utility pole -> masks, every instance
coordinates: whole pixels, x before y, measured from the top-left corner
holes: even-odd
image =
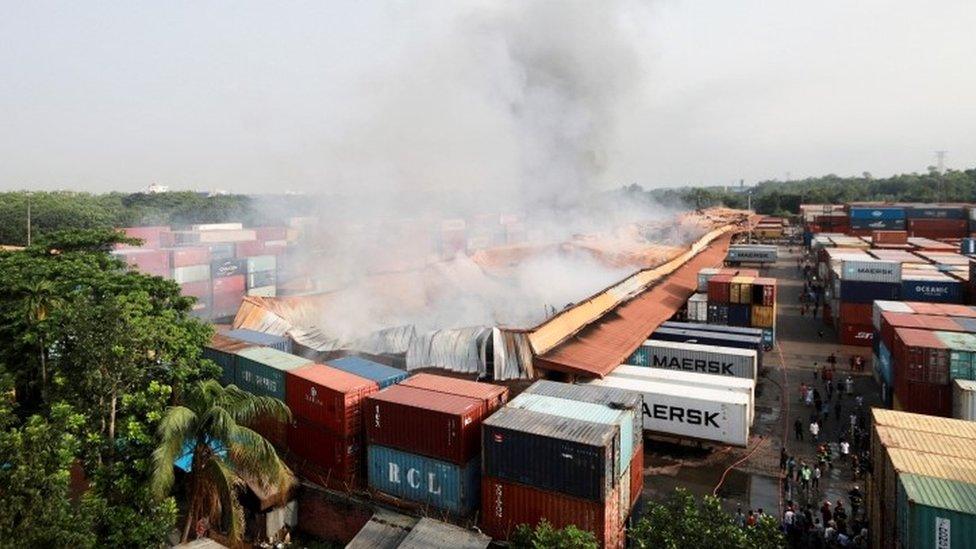
[[[945,203],[947,200],[944,176],[945,157],[948,151],[944,150],[937,150],[935,153],[937,160],[937,168],[939,176],[939,180],[941,200]]]
[[[30,247],[31,245],[31,198],[31,194],[29,191],[27,194],[27,246]]]

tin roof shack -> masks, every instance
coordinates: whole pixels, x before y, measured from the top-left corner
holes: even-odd
[[[482,534],[461,528],[457,526],[425,517],[421,519],[400,544],[398,549],[424,549],[442,547],[450,547],[456,549],[486,549],[491,542],[491,538]]]

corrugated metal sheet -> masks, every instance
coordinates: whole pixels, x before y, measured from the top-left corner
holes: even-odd
[[[327,365],[377,382],[380,388],[384,388],[394,384],[408,377],[407,372],[368,360],[361,357],[353,356],[348,356],[338,359],[329,361]]]
[[[461,373],[482,373],[485,357],[485,344],[492,335],[492,330],[486,327],[476,326],[463,328],[436,330],[421,334],[411,341],[406,356],[406,365],[408,370],[434,367]]]
[[[457,526],[427,518],[422,518],[400,545],[400,549],[426,549],[439,548],[466,549],[486,549],[491,542],[491,538],[481,533],[461,528]]]
[[[885,426],[879,426],[875,428],[876,442],[883,447],[909,450],[915,452],[966,459],[974,459],[972,441],[963,438],[921,431],[916,431]]]
[[[441,393],[457,395],[480,400],[486,405],[489,414],[508,401],[509,388],[502,386],[424,373],[420,373],[405,379],[401,385],[424,389]]]
[[[480,458],[476,457],[463,465],[448,462],[372,443],[368,448],[368,478],[369,486],[384,493],[458,514],[465,515],[472,511],[479,503],[480,481]]]
[[[904,429],[934,433],[961,438],[976,439],[976,422],[952,419],[876,408],[872,408],[874,424],[894,427]]]
[[[903,475],[899,479],[898,510],[899,542],[905,547],[916,549],[947,549],[951,547],[972,547],[976,539],[976,485],[917,475]]]
[[[887,453],[894,471],[898,474],[908,473],[918,475],[954,480],[972,484],[976,484],[976,455],[971,459],[966,459],[897,448],[888,448]]]
[[[345,549],[396,549],[407,535],[412,527],[417,523],[418,519],[383,510],[378,510],[349,543],[345,545]]]
[[[242,341],[267,347],[273,348],[286,353],[292,353],[291,339],[286,336],[276,335],[245,329],[230,330],[224,334],[227,336]]]
[[[717,266],[722,262],[731,239],[731,227],[709,233],[684,254],[660,267],[639,273],[620,284],[555,317],[532,332],[529,338],[538,356],[539,365],[548,369],[592,376],[603,376],[617,366],[638,347],[655,328],[674,314],[697,289],[697,273],[701,268]],[[614,314],[606,315],[612,309]]]

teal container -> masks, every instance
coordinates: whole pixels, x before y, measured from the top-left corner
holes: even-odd
[[[916,549],[976,548],[976,485],[957,481],[919,475],[901,474],[898,480],[897,515],[900,546]]]
[[[950,360],[949,369],[950,379],[976,380],[976,335],[968,333],[959,333],[938,331],[934,334],[950,349],[949,356]]]
[[[237,366],[236,385],[242,389],[257,395],[274,397],[286,401],[285,388],[285,372],[312,363],[310,360],[267,347],[255,347],[237,352]]]
[[[262,256],[256,256],[247,258],[247,272],[250,273],[265,271],[274,271],[276,268],[276,256],[272,255],[266,255]]]
[[[634,425],[630,410],[616,409],[603,405],[537,394],[523,393],[508,403],[508,407],[515,408],[588,422],[600,424],[617,426],[617,432],[613,444],[616,458],[614,465],[614,477],[619,477],[626,471],[634,451]]]
[[[208,359],[220,366],[221,370],[220,383],[225,386],[236,383],[237,359],[236,353],[227,352],[206,346],[202,350],[202,358]]]
[[[480,457],[476,457],[463,466],[379,445],[369,445],[368,450],[368,483],[371,488],[404,499],[420,503],[458,515],[469,515],[480,504]]]

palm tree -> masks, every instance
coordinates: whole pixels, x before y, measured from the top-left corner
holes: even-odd
[[[41,383],[41,396],[46,399],[46,394],[48,378],[47,365],[47,354],[44,323],[48,319],[51,309],[56,306],[59,300],[55,294],[53,284],[47,280],[39,280],[28,283],[20,291],[24,299],[25,317],[27,324],[32,330],[27,333],[31,343],[36,343],[38,347]]]
[[[187,542],[192,524],[205,516],[213,524],[226,526],[228,536],[235,541],[240,539],[243,531],[243,512],[236,496],[243,483],[241,476],[256,480],[268,488],[284,493],[292,482],[291,472],[280,460],[273,446],[258,433],[244,426],[261,417],[271,417],[281,421],[290,421],[290,410],[279,399],[253,395],[233,385],[222,387],[215,379],[194,383],[184,394],[183,405],[169,407],[158,427],[159,444],[153,453],[151,488],[156,497],[163,498],[169,494],[175,481],[174,461],[189,453],[191,458],[185,483],[187,517],[182,539]]]

